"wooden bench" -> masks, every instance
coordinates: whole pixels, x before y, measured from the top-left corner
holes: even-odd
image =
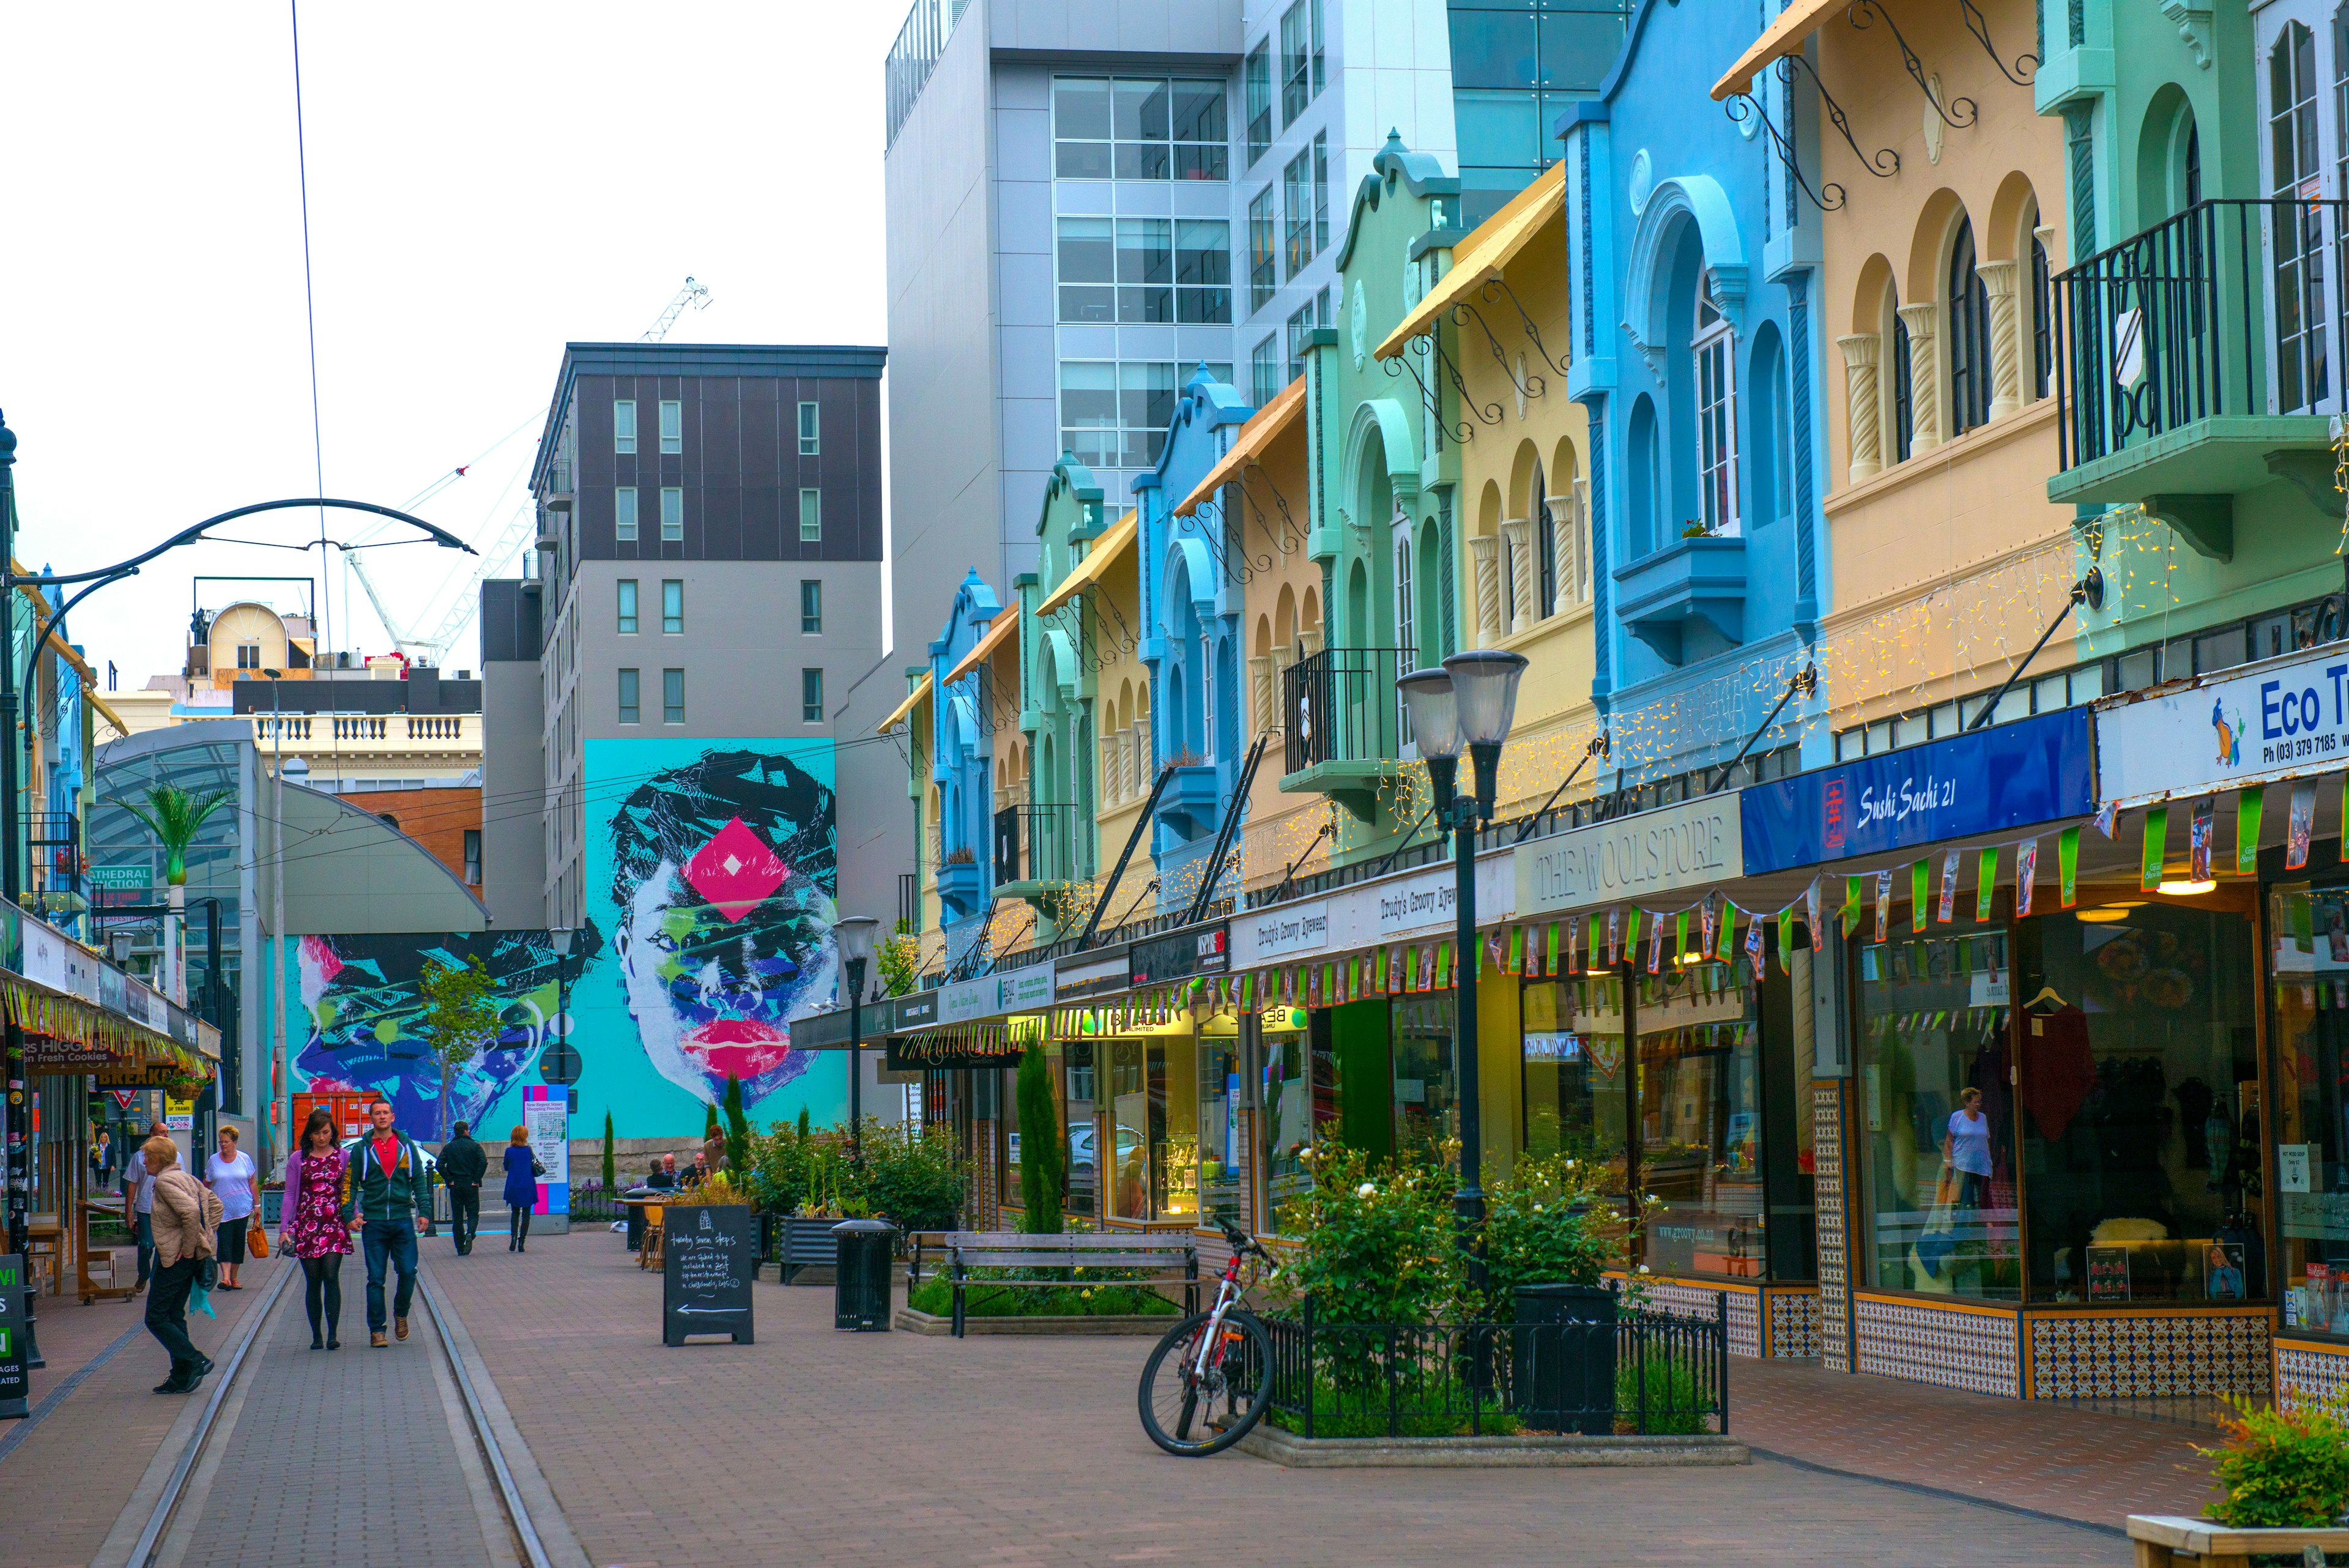
[[[833,1267],[837,1261],[837,1244],[831,1229],[843,1221],[836,1219],[804,1219],[787,1217],[778,1219],[775,1254],[778,1260],[780,1282],[792,1285],[798,1274],[812,1267]]]
[[[2339,1554],[2349,1553],[2349,1529],[2330,1526],[2303,1529],[2235,1529],[2204,1519],[2181,1516],[2131,1516],[2126,1521],[2139,1568],[2170,1568],[2174,1563],[2198,1561],[2207,1568],[2243,1568],[2255,1554],[2277,1554],[2298,1558],[2310,1545],[2321,1548],[2330,1561],[2344,1561]]]
[[[1188,1233],[1098,1232],[1042,1235],[1021,1232],[948,1232],[942,1238],[953,1288],[952,1334],[965,1336],[968,1290],[974,1284],[986,1288],[1068,1288],[1073,1278],[970,1280],[970,1271],[983,1268],[1146,1271],[1157,1279],[1184,1282],[1185,1313],[1199,1311],[1199,1268],[1196,1243]]]

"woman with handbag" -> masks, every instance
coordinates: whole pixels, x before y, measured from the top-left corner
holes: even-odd
[[[509,1145],[503,1154],[504,1184],[503,1196],[511,1213],[509,1251],[525,1251],[530,1218],[537,1201],[537,1179],[545,1173],[528,1146],[527,1132],[523,1126],[512,1127]]]
[[[260,1232],[256,1207],[257,1170],[251,1157],[241,1152],[237,1130],[231,1125],[220,1128],[218,1149],[207,1159],[204,1184],[219,1199],[222,1216],[216,1241],[221,1291],[240,1290],[239,1272],[246,1257],[248,1232]]]
[[[348,1157],[337,1142],[334,1115],[323,1106],[312,1110],[287,1163],[280,1235],[281,1248],[301,1262],[305,1279],[305,1306],[313,1335],[311,1349],[339,1350],[338,1326],[342,1302],[338,1272],[351,1248],[351,1236],[340,1212]]]
[[[171,1355],[170,1376],[153,1390],[159,1394],[184,1393],[194,1389],[213,1367],[212,1360],[198,1351],[188,1335],[186,1316],[190,1297],[203,1266],[212,1261],[221,1214],[221,1200],[179,1165],[178,1146],[167,1136],[158,1135],[149,1139],[141,1151],[148,1169],[157,1173],[151,1220],[156,1251],[145,1315],[146,1327]]]

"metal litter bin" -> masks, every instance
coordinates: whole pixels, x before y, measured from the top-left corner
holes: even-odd
[[[893,1246],[896,1228],[882,1220],[849,1219],[831,1228],[836,1245],[835,1329],[861,1332],[890,1330]]]
[[[1606,1287],[1557,1283],[1517,1287],[1514,1293],[1516,1324],[1511,1334],[1512,1386],[1518,1415],[1535,1430],[1606,1436],[1614,1431],[1618,1297]]]

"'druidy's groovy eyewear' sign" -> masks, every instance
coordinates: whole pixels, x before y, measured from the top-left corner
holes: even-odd
[[[1741,794],[1744,873],[1749,876],[1905,849],[2089,815],[2096,805],[2089,713],[2076,709],[2027,719],[1746,788]]]
[[[2125,805],[2211,793],[2349,767],[2349,642],[2251,663],[2178,687],[2108,699],[2096,706],[2095,725],[2102,795]]]

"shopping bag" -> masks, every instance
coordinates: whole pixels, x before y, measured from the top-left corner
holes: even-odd
[[[265,1229],[256,1215],[248,1231],[246,1239],[248,1256],[254,1259],[266,1259],[269,1255],[269,1244]]]

